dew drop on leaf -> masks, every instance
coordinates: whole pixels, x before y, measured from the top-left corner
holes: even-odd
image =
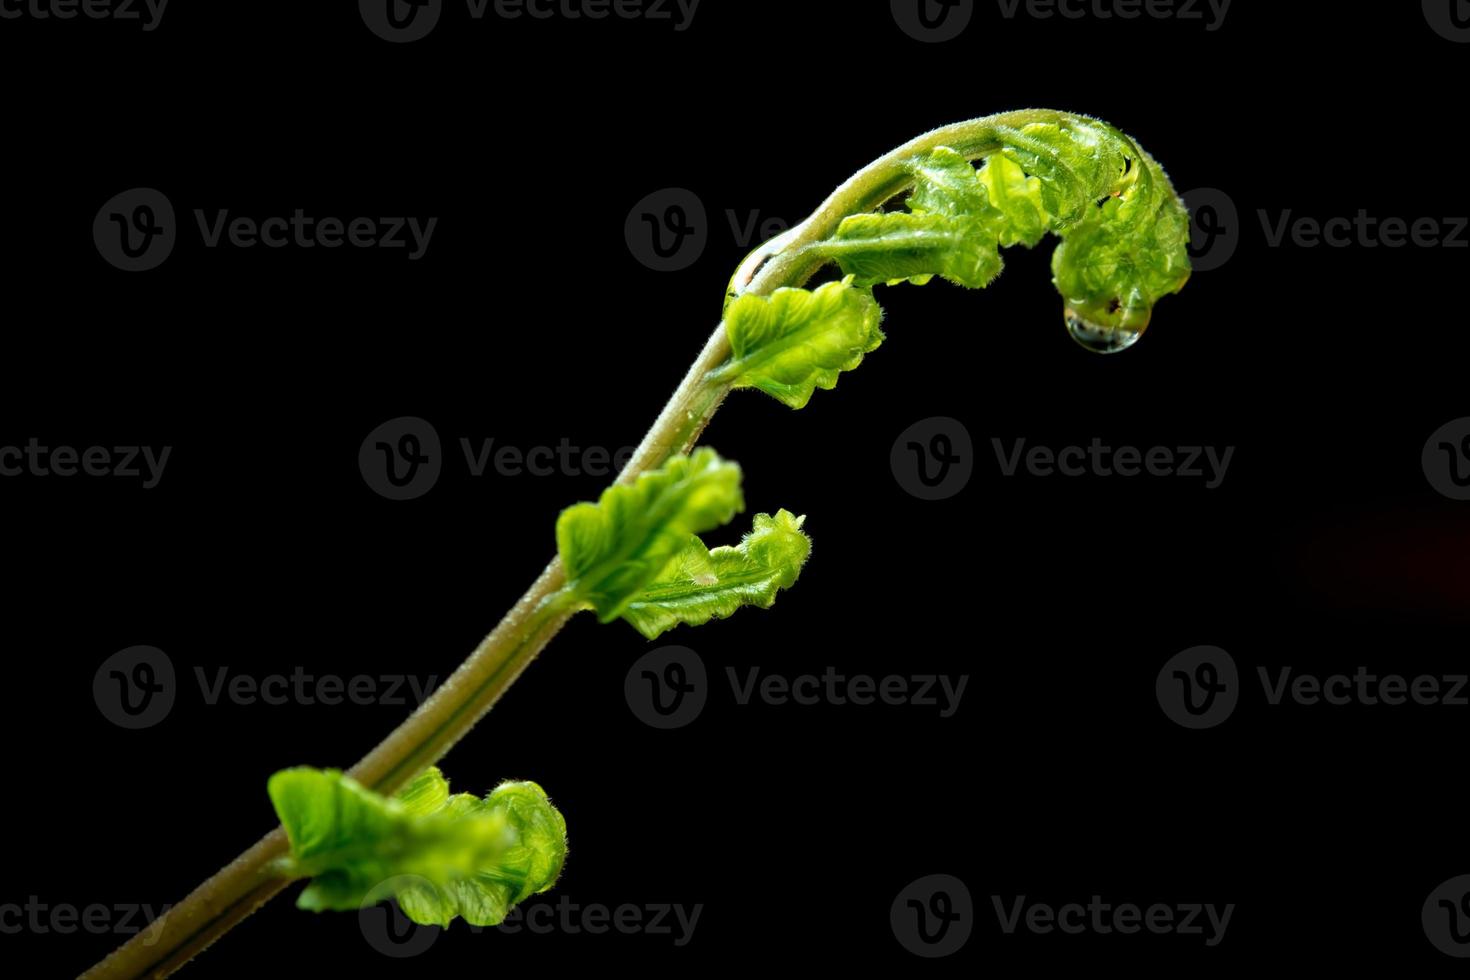
[[[1143,334],[1142,330],[1123,328],[1094,323],[1068,310],[1065,319],[1068,333],[1081,346],[1096,353],[1107,354],[1115,353],[1125,350],[1135,344]]]

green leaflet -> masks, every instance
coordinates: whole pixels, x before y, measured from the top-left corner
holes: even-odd
[[[909,211],[849,216],[840,224],[835,235],[819,247],[820,254],[833,260],[860,285],[909,281],[922,285],[936,275],[967,288],[984,288],[1003,268],[998,248],[1018,243],[1034,245],[1050,226],[1050,217],[1043,204],[1040,182],[1004,156],[994,156],[978,171],[964,156],[942,146],[911,167],[915,187],[906,202]]]
[[[708,549],[697,534],[729,521],[743,506],[739,467],[704,447],[690,456],[673,456],[662,468],[642,475],[634,484],[610,486],[596,503],[580,503],[562,512],[557,527],[558,549],[569,579],[565,591],[572,601],[595,609],[603,623],[622,617],[651,640],[679,623],[694,625],[729,616],[742,605],[770,608],[779,589],[793,585],[810,551],[810,541],[800,528],[803,520],[782,509],[774,517],[760,513],[739,545]]]
[[[914,214],[940,214],[954,218],[974,219],[984,239],[995,238],[1002,247],[1018,243],[1033,246],[1050,227],[1050,214],[1043,202],[1041,180],[1027,175],[1019,165],[1002,155],[992,156],[978,170],[961,154],[941,146],[912,168],[916,184],[906,203]]]
[[[396,794],[396,798],[408,813],[415,815],[424,815],[436,812],[445,806],[450,796],[448,782],[437,767],[429,767]]]
[[[816,388],[833,389],[840,372],[853,369],[885,339],[880,327],[881,311],[868,289],[854,287],[851,277],[842,281],[828,283],[814,290],[781,287],[768,296],[745,294],[731,301],[725,312],[725,327],[732,351],[732,358],[715,376],[738,387],[754,387],[766,392],[792,408],[804,408]]]
[[[568,578],[567,592],[578,602],[592,606],[603,623],[620,617],[626,607],[686,545],[689,537],[727,523],[744,507],[739,466],[721,459],[713,450],[703,448],[688,456],[673,456],[661,469],[642,474],[633,484],[609,486],[597,503],[579,503],[561,512],[556,529],[557,547]]]
[[[726,618],[746,604],[770,609],[779,589],[792,586],[811,551],[810,538],[800,529],[804,520],[783,509],[773,515],[757,514],[751,531],[744,536],[739,545],[708,549],[699,538],[691,536],[685,547],[625,610],[622,616],[649,640],[680,624],[699,625],[713,618]]]
[[[860,286],[909,282],[923,286],[936,275],[967,288],[984,288],[1000,271],[1002,266],[997,240],[976,217],[897,213],[856,215],[844,219],[835,238],[821,245],[822,254],[836,262]]]
[[[1043,202],[1041,181],[1035,177],[1028,177],[1021,167],[1003,155],[990,157],[976,173],[976,179],[986,190],[989,202],[996,214],[990,219],[1003,247],[1019,243],[1029,247],[1034,246],[1050,228],[1053,219]],[[963,160],[950,150],[950,156]]]
[[[392,799],[373,793],[338,771],[301,767],[276,772],[267,789],[292,846],[281,870],[289,877],[313,879],[297,900],[298,907],[310,910],[354,910],[387,897],[395,897],[407,917],[420,924],[448,925],[457,915],[473,925],[498,925],[517,902],[553,886],[566,855],[565,821],[536,783],[504,782],[483,799],[467,794],[449,795],[447,782],[437,768],[427,769]]]
[[[964,156],[946,147],[940,147],[908,168],[914,176],[914,186],[905,204],[915,213],[931,213],[952,216],[983,216],[992,209],[988,188],[979,181],[976,169]]]

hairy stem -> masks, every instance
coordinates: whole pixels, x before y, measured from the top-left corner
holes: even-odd
[[[576,611],[565,602],[565,576],[558,560],[553,560],[501,621],[448,680],[407,719],[348,772],[364,786],[384,794],[392,794],[425,767],[436,762],[475,725]],[[804,285],[826,262],[813,248],[831,236],[844,217],[877,209],[911,184],[909,163],[943,145],[975,160],[999,150],[1004,134],[1032,122],[1063,120],[1067,114],[1046,110],[1026,110],[992,116],[933,130],[868,165],[839,187],[811,216],[780,238],[767,253],[755,253],[737,290],[765,296],[780,287]],[[137,935],[83,975],[84,980],[131,980],[167,976],[288,885],[274,864],[289,851],[284,831],[278,827],[160,917],[151,929]],[[723,322],[712,335],[617,479],[622,484],[660,466],[672,455],[691,450],[730,389],[715,373],[731,356]]]

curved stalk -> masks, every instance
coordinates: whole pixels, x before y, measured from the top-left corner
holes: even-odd
[[[553,560],[489,635],[442,686],[348,773],[364,786],[391,795],[424,767],[436,762],[475,725],[576,611],[565,600],[565,581],[559,560]],[[1004,136],[1032,123],[1082,118],[1048,110],[1024,110],[976,119],[930,131],[868,165],[836,189],[808,219],[751,256],[737,275],[737,291],[766,295],[778,288],[803,286],[828,260],[815,253],[815,246],[831,237],[845,217],[875,210],[912,184],[910,164],[916,159],[944,145],[974,161],[1000,150]],[[166,977],[279,892],[290,882],[277,876],[274,863],[288,852],[284,831],[278,827],[179,902],[148,931],[138,934],[82,976],[84,980],[129,980]],[[723,321],[713,334],[616,480],[625,484],[662,465],[672,454],[690,451],[731,389],[715,372],[731,357]]]

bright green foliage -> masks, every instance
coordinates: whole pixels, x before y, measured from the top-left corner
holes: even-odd
[[[778,590],[792,586],[811,551],[811,541],[801,529],[804,519],[782,509],[774,515],[757,514],[752,531],[746,534],[738,545],[708,549],[700,539],[691,535],[685,547],[625,610],[623,617],[650,640],[679,624],[700,625],[712,618],[726,618],[741,606],[752,605],[768,609],[774,602]]]
[[[804,408],[817,389],[830,389],[884,340],[874,286],[943,278],[964,287],[983,288],[1002,271],[1001,247],[1035,245],[1049,232],[1061,238],[1051,265],[1073,335],[1095,350],[1123,349],[1147,326],[1154,303],[1181,288],[1190,275],[1188,214],[1161,167],[1126,136],[1100,120],[1044,110],[1027,110],[944,127],[877,161],[844,184],[813,216],[750,254],[731,280],[723,321],[732,356],[682,388],[646,441],[658,453],[700,431],[728,387],[757,387],[793,408]],[[373,792],[339,771],[301,767],[276,772],[267,788],[290,844],[289,856],[271,861],[268,871],[288,880],[310,879],[296,904],[308,910],[354,910],[391,896],[414,922],[445,926],[459,916],[478,927],[499,924],[517,903],[554,886],[567,852],[565,821],[535,782],[504,782],[485,797],[452,793],[440,770],[430,766],[392,798]],[[596,503],[578,503],[560,513],[555,532],[566,583],[548,595],[537,585],[502,626],[507,644],[482,647],[471,662],[504,670],[538,649],[536,632],[567,611],[592,608],[604,623],[622,617],[651,640],[679,624],[698,625],[746,606],[771,607],[779,590],[793,586],[812,550],[801,518],[785,510],[758,515],[739,545],[708,549],[697,535],[727,523],[744,508],[740,467],[702,448],[605,490]],[[457,739],[500,691],[490,685],[451,685],[424,709],[433,725],[401,728],[379,748],[398,764],[441,745],[421,733]],[[234,924],[238,883],[264,870],[257,849],[191,897],[195,926],[138,968],[162,967]],[[809,290],[778,285],[806,281],[828,261],[838,265],[845,277]],[[911,189],[898,211],[886,199],[906,182]],[[865,569],[855,576],[857,592],[873,574]],[[128,945],[116,955],[136,960]]]
[[[854,368],[885,339],[880,327],[881,311],[869,290],[855,287],[850,279],[828,283],[815,290],[780,288],[767,297],[748,293],[733,300],[725,310],[725,325],[733,356],[718,376],[738,387],[757,387],[793,408],[804,408],[816,388],[829,390],[835,387],[839,373]]]
[[[983,288],[1002,270],[999,248],[1017,243],[1032,245],[1049,229],[1050,217],[1043,204],[1040,182],[1004,156],[993,157],[978,171],[964,156],[942,146],[911,166],[915,186],[907,201],[908,211],[849,216],[840,224],[834,237],[820,247],[821,254],[834,260],[861,285],[907,281],[922,285],[937,275],[964,287]]]
[[[1066,302],[1067,314],[1099,330],[1137,334],[1147,326],[1156,300],[1180,289],[1189,276],[1188,215],[1160,166],[1115,128],[1094,119],[1058,116],[1056,120],[1000,131],[1001,148],[977,168],[954,150],[942,146],[912,164],[913,189],[906,201],[907,210],[853,215],[843,220],[832,237],[816,247],[817,253],[836,262],[860,286],[907,281],[923,285],[936,275],[967,288],[985,287],[1003,268],[999,249],[1014,244],[1035,245],[1047,231],[1062,238],[1052,260],[1054,281]]]
[[[280,771],[271,777],[267,789],[292,846],[281,872],[288,877],[313,879],[298,899],[298,907],[310,910],[354,910],[392,896],[410,919],[421,924],[447,925],[457,916],[474,925],[498,925],[517,902],[553,886],[566,855],[565,821],[536,783],[506,781],[482,799],[469,794],[451,794],[439,769],[430,767],[392,799],[373,793],[340,772],[302,767]]]
[[[721,459],[714,451],[705,447],[688,456],[673,456],[661,469],[641,474],[634,483],[614,485],[605,490],[597,503],[579,503],[562,511],[555,528],[559,553],[567,574],[568,590],[575,600],[595,609],[603,623],[620,617],[628,603],[687,545],[688,537],[723,525],[744,508],[739,466]]]
[[[1136,332],[1146,328],[1157,299],[1180,290],[1190,275],[1188,248],[1190,235],[1188,214],[1173,193],[1156,164],[1144,156],[1143,172],[1154,171],[1148,182],[1153,190],[1110,197],[1067,231],[1052,257],[1053,282],[1066,299],[1068,311],[1093,324]]]
[[[836,260],[853,281],[866,287],[881,283],[894,284],[906,281],[924,285],[937,275],[956,284],[972,288],[982,288],[1000,272],[1001,264],[996,240],[975,217],[899,212],[850,216],[843,221],[835,237],[822,246],[823,255]]]
[[[661,469],[647,473],[632,485],[616,485],[605,491],[597,504],[579,503],[563,512],[558,522],[558,545],[569,579],[566,591],[573,601],[597,610],[603,623],[621,616],[650,639],[680,623],[695,625],[730,615],[742,605],[770,608],[779,589],[793,585],[810,550],[810,541],[800,529],[803,519],[784,511],[756,516],[753,529],[738,546],[708,549],[696,534],[728,522],[743,506],[738,465],[721,460],[711,449],[700,449],[691,456],[674,456]]]
[[[1052,226],[1052,216],[1043,203],[1041,180],[1033,176],[1028,177],[1021,167],[1003,155],[990,157],[976,173],[976,180],[984,187],[992,211],[987,213],[986,220],[995,232],[1002,248],[1019,243],[1029,247],[1034,246]],[[942,149],[935,151],[935,156],[943,155],[946,151]],[[950,151],[949,157],[959,156]]]

